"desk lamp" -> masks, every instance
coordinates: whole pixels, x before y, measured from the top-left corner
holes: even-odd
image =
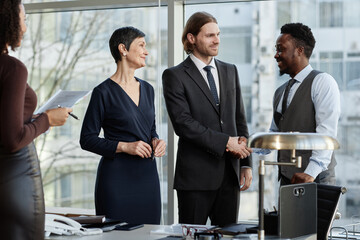
[[[281,150],[291,150],[292,153],[289,162],[273,162],[265,161],[260,154],[258,173],[259,171],[259,222],[258,239],[261,240],[265,239],[264,222],[264,211],[263,207],[264,201],[264,185],[265,165],[278,165],[293,166],[301,169],[301,156],[296,156],[296,150],[331,150],[339,148],[339,144],[336,139],[329,136],[316,133],[283,132],[259,132],[250,136],[248,140],[248,147],[253,148]]]

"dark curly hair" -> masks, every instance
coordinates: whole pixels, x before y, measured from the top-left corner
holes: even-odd
[[[119,44],[124,44],[126,49],[129,51],[131,43],[137,38],[141,37],[145,37],[145,35],[143,32],[136,28],[131,26],[126,26],[128,27],[123,27],[115,30],[110,38],[109,43],[110,50],[113,57],[116,63],[122,59],[121,55],[118,49]]]
[[[13,51],[14,51],[18,44],[21,39],[20,22],[20,16],[19,18],[21,0],[1,0],[0,3],[0,54],[8,53],[8,47],[10,46]]]
[[[290,23],[283,25],[281,28],[281,34],[288,34],[292,36],[294,40],[296,48],[297,47],[304,47],[304,51],[307,58],[310,58],[311,55],[316,43],[315,39],[311,31],[311,28],[301,23]]]
[[[182,42],[186,53],[189,54],[193,51],[195,46],[189,42],[187,38],[187,34],[190,33],[195,36],[199,35],[200,30],[205,24],[210,23],[212,22],[217,24],[217,21],[215,17],[214,17],[210,14],[206,12],[196,12],[189,18],[184,28],[182,36]]]

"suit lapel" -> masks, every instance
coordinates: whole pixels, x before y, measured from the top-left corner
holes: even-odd
[[[217,107],[214,99],[208,86],[205,81],[206,81],[201,74],[196,66],[192,61],[190,57],[188,57],[184,62],[184,70],[189,76],[198,86],[211,103],[215,110],[219,113],[219,111]]]
[[[227,69],[226,65],[223,64],[215,59],[215,63],[217,68],[219,78],[220,94],[220,110],[225,108],[226,102],[226,96],[227,88],[228,84],[226,84],[226,80],[228,79],[227,74]]]

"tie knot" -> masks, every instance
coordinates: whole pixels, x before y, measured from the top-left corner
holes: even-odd
[[[203,69],[207,72],[210,72],[212,67],[213,66],[207,65],[209,66],[205,66]]]
[[[297,80],[295,79],[290,79],[288,83],[288,86],[291,88],[293,84],[295,84]]]

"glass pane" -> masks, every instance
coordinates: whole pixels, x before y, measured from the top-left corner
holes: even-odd
[[[338,85],[341,90],[346,88],[345,87],[343,81],[343,66],[342,62],[330,61],[325,62],[325,61],[320,63],[320,71],[328,73],[332,76],[333,76],[336,81],[337,81]]]
[[[277,20],[278,28],[280,28],[284,23],[295,22],[302,22],[302,23],[307,25],[312,26],[316,24],[316,18],[313,16],[316,16],[316,8],[312,7],[316,4],[316,0],[295,0],[291,1],[285,0],[280,0],[278,1],[277,2]]]
[[[343,2],[339,1],[322,1],[324,2],[320,2],[320,27],[342,27],[343,25]]]
[[[288,75],[279,76],[278,68],[274,56],[274,46],[279,33],[279,28],[284,24],[290,22],[301,22],[309,26],[312,30],[316,39],[316,45],[310,62],[313,68],[331,74],[337,82],[341,91],[341,99],[342,113],[338,129],[338,139],[342,149],[336,151],[338,164],[336,169],[338,175],[337,180],[339,185],[347,185],[350,179],[358,179],[355,175],[347,176],[346,169],[354,167],[359,157],[360,148],[357,141],[360,113],[357,106],[359,96],[360,62],[358,54],[360,43],[360,28],[356,25],[358,16],[354,13],[347,16],[354,24],[349,27],[343,27],[343,18],[346,14],[343,5],[354,1],[325,0],[319,1],[315,0],[303,1],[277,0],[279,1],[259,1],[216,4],[188,5],[185,9],[185,22],[190,15],[197,11],[207,11],[217,18],[221,34],[221,39],[218,59],[236,64],[239,74],[250,133],[262,131],[268,131],[272,118],[272,99],[275,89],[290,78]],[[240,219],[257,218],[257,168],[258,156],[253,153],[253,172],[254,176],[252,185],[250,189],[241,193]],[[265,208],[272,210],[273,206],[277,204],[277,167],[268,166],[266,170],[265,193]],[[340,207],[342,218],[350,218],[350,211],[346,210],[346,199]],[[267,160],[276,161],[276,153],[266,156]],[[351,192],[356,185],[351,184]],[[354,211],[353,205],[349,208]],[[351,162],[346,159],[353,159]]]
[[[115,72],[116,66],[109,50],[108,43],[110,37],[114,30],[120,27],[131,25],[140,29],[146,34],[147,47],[149,54],[146,60],[147,66],[134,72],[136,76],[149,82],[155,89],[155,102],[157,131],[160,137],[167,142],[167,115],[162,98],[161,75],[160,69],[165,67],[167,48],[167,8],[138,8],[134,9],[116,9],[92,11],[81,11],[35,14],[28,15],[29,23],[27,32],[21,48],[14,54],[22,60],[28,68],[29,73],[28,81],[37,94],[40,106],[59,89],[68,90],[91,90]],[[79,138],[82,122],[90,97],[90,95],[73,108],[74,113],[79,117],[80,121],[70,118],[64,126],[54,128],[48,133],[42,135],[36,139],[37,148],[42,169],[46,206],[61,206],[81,208],[94,208],[94,190],[97,166],[101,157],[80,149]],[[157,160],[157,163],[161,184],[163,206],[167,206],[167,155]],[[163,219],[167,219],[167,207],[162,207]]]
[[[318,70],[328,73],[332,76],[334,77],[338,84],[340,89],[345,89],[343,78],[343,53],[341,52],[321,52],[319,53],[320,59],[320,69]]]
[[[344,3],[344,13],[347,13],[345,14],[344,15],[344,26],[347,27],[360,27],[360,13],[359,15],[360,9],[360,1],[346,0],[344,0],[343,5]]]
[[[346,71],[347,75],[346,80],[346,86],[348,90],[360,90],[360,70],[359,65],[360,67],[360,61],[353,61],[351,62],[347,62],[346,65]]]
[[[221,46],[227,46],[221,48],[222,52],[219,52],[219,58],[222,58],[222,56],[228,56],[230,62],[234,62],[243,64],[250,63],[251,59],[251,54],[252,54],[250,46],[251,46],[251,34],[252,32],[251,27],[243,27],[237,26],[239,27],[223,27],[221,30]],[[234,53],[234,48],[236,50]]]

